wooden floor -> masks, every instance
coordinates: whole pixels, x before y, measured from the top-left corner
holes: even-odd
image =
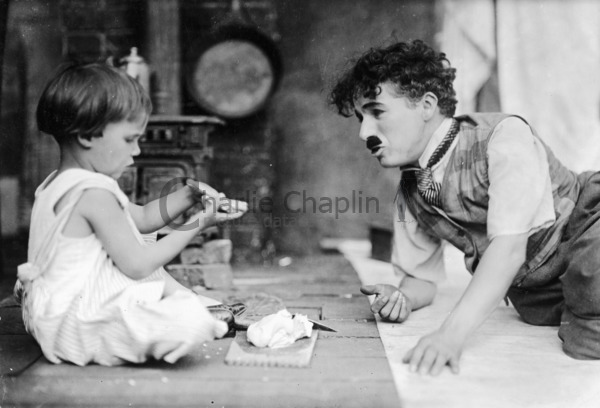
[[[172,365],[157,362],[136,366],[107,367],[95,366],[79,367],[68,364],[53,365],[41,357],[22,372],[0,378],[1,385],[0,406],[94,406],[113,407],[117,406],[261,407],[395,407],[401,406],[384,348],[366,298],[359,293],[360,282],[350,263],[341,255],[329,255],[294,261],[291,266],[275,268],[251,268],[235,272],[235,288],[229,291],[209,293],[216,298],[241,297],[249,294],[264,293],[280,297],[291,311],[315,313],[330,325],[338,329],[338,333],[320,332],[309,368],[247,367],[225,365],[224,359],[232,338],[207,343],[191,355]],[[0,364],[22,365],[25,361],[13,357],[37,357],[28,336],[11,330],[9,308],[0,309]]]
[[[426,377],[410,372],[401,360],[407,351],[414,346],[420,337],[436,329],[457,301],[468,282],[470,276],[464,268],[461,254],[449,245],[445,252],[447,279],[441,287],[433,305],[415,312],[404,324],[377,323],[393,375],[402,406],[408,408],[442,407],[447,408],[529,408],[533,407],[570,408],[600,408],[600,361],[580,361],[569,358],[562,351],[556,327],[534,327],[522,322],[512,307],[501,304],[488,321],[483,324],[465,348],[461,361],[460,374],[454,375],[447,369],[438,377]],[[368,245],[362,242],[345,242],[341,248],[358,273],[363,283],[396,283],[390,264],[370,259]]]
[[[345,257],[333,255],[294,260],[291,266],[283,268],[252,268],[235,271],[235,296],[251,293],[268,293],[282,298],[290,309],[315,310],[331,325],[339,329],[338,333],[320,332],[309,369],[228,366],[224,364],[224,356],[232,340],[228,338],[207,344],[175,365],[154,362],[140,366],[115,367],[52,365],[41,358],[20,374],[1,378],[0,406],[145,406],[244,407],[311,407],[500,408],[542,407],[559,408],[600,408],[600,362],[574,360],[564,355],[554,327],[533,327],[522,322],[512,307],[502,304],[479,329],[463,351],[460,374],[454,375],[447,369],[438,377],[424,377],[409,371],[400,360],[422,335],[436,329],[458,299],[469,279],[459,253],[449,246],[446,251],[447,278],[432,306],[413,313],[410,319],[401,325],[378,321],[369,311],[367,299],[358,293],[360,283],[396,282],[390,264],[370,259],[368,243],[347,241],[339,246]],[[22,333],[7,333],[10,322],[0,307],[0,365],[3,357],[32,355],[33,346]],[[211,292],[216,297],[226,298],[231,292]]]

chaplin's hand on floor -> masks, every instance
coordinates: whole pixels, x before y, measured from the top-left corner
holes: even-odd
[[[449,335],[439,330],[420,338],[416,346],[409,350],[403,359],[403,363],[409,364],[409,370],[424,375],[429,374],[435,376],[439,374],[445,365],[448,365],[453,373],[458,374],[459,370],[459,361],[462,350],[462,343],[454,339]]]
[[[383,320],[393,322],[402,322],[407,319],[412,309],[408,298],[395,286],[386,284],[379,284],[375,285],[367,285],[360,288],[361,292],[366,295],[376,295],[374,300],[371,305],[371,311],[380,315]]]

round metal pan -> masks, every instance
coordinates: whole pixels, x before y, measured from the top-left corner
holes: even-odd
[[[204,110],[212,114],[229,119],[243,118],[252,115],[261,109],[276,90],[282,75],[282,63],[279,51],[272,38],[254,26],[242,23],[231,23],[219,27],[211,33],[194,44],[186,56],[185,69],[186,88],[195,102]]]

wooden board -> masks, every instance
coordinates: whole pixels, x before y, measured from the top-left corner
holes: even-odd
[[[309,367],[318,334],[318,330],[313,330],[311,338],[306,338],[300,339],[290,346],[279,348],[257,347],[248,342],[246,331],[238,331],[234,340],[231,344],[225,359],[226,364],[235,365],[273,367],[289,367],[304,368]]]
[[[102,406],[226,407],[231,408],[318,407],[402,407],[392,378],[390,368],[373,319],[365,320],[362,312],[352,319],[357,309],[351,300],[355,295],[368,304],[358,293],[360,282],[349,263],[340,254],[297,259],[289,267],[246,267],[233,271],[238,285],[230,290],[204,290],[204,294],[228,303],[232,299],[245,300],[254,319],[275,312],[281,302],[291,311],[318,318],[323,314],[335,315],[335,319],[324,319],[327,324],[338,329],[337,333],[320,331],[307,368],[269,366],[246,366],[226,364],[225,357],[235,338],[230,337],[202,344],[174,364],[158,361],[150,361],[144,364],[107,367],[94,364],[82,367],[71,364],[53,364],[42,357],[18,375],[0,378],[0,406],[57,406],[61,407]],[[6,347],[0,354],[16,352],[16,347]],[[0,313],[3,320],[8,316]]]

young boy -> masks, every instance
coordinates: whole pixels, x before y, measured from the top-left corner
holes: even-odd
[[[23,317],[26,328],[38,342],[46,358],[53,363],[68,362],[79,365],[95,363],[107,366],[158,359],[173,363],[205,342],[222,337],[228,330],[227,324],[211,315],[205,306],[211,300],[197,295],[173,279],[162,267],[181,252],[201,229],[242,216],[245,208],[236,206],[239,211],[223,213],[217,211],[217,202],[222,203],[220,195],[207,184],[192,181],[169,195],[142,206],[134,205],[119,188],[117,180],[140,152],[139,140],[144,133],[151,110],[150,100],[144,89],[125,73],[105,64],[66,65],[51,79],[42,93],[37,110],[37,122],[39,130],[54,137],[60,148],[60,161],[57,167],[36,190],[29,235],[28,262],[19,266],[16,290],[22,294]],[[157,242],[147,243],[141,234],[155,232],[199,202],[204,208],[193,214],[185,229],[181,227]]]
[[[339,113],[347,117],[355,114],[361,123],[359,136],[382,167],[397,167],[402,171],[397,198],[398,219],[394,226],[394,247],[392,262],[395,272],[402,277],[399,287],[380,284],[360,288],[365,295],[377,295],[370,308],[385,320],[399,322],[406,320],[411,311],[431,304],[443,272],[441,240],[446,240],[464,252],[466,267],[473,276],[464,294],[439,329],[421,338],[404,358],[411,370],[437,375],[446,364],[458,373],[458,361],[465,341],[507,295],[525,322],[536,325],[561,325],[558,332],[565,353],[576,359],[600,359],[600,227],[600,175],[596,173],[575,174],[561,164],[523,118],[499,113],[477,113],[454,117],[456,101],[453,86],[455,72],[444,55],[419,40],[367,51],[338,80],[330,96]]]

